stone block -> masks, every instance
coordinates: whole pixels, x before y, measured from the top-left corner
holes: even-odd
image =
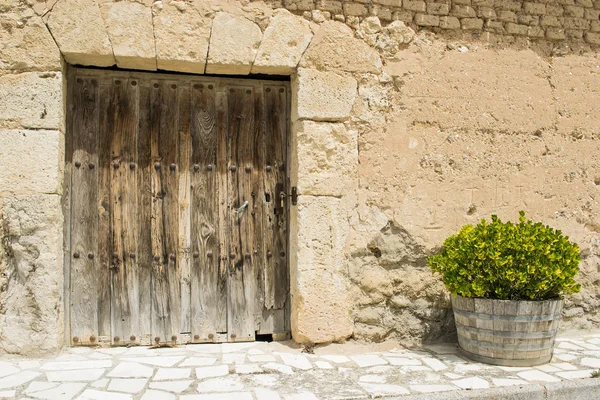
[[[61,72],[30,72],[28,73],[0,75],[0,126],[15,128],[62,129],[63,106],[62,87],[63,83]]]
[[[568,18],[566,17],[562,19],[562,24],[563,28],[567,29],[582,30],[588,30],[590,25],[590,20],[587,20],[583,18]]]
[[[559,5],[559,6],[548,4],[546,4],[546,14],[548,15],[557,16],[561,16],[564,14],[564,10],[562,6]]]
[[[402,0],[374,0],[374,3],[383,5],[385,6],[398,7],[398,8],[402,6]]]
[[[0,157],[2,164],[0,171],[0,192],[24,193],[31,192],[37,194],[41,193],[52,194],[59,192],[62,177],[61,171],[62,159],[61,155],[63,143],[61,134],[57,131],[39,130],[0,130]]]
[[[600,10],[598,9],[585,9],[585,11],[584,15],[585,19],[597,21],[600,20]]]
[[[256,58],[252,67],[252,73],[258,73],[290,75],[296,68],[303,54],[307,48],[313,36],[309,22],[301,18],[295,16],[286,10],[276,10],[269,25],[265,31]]]
[[[558,28],[548,27],[546,30],[546,39],[551,40],[564,40],[566,36],[565,37],[565,32],[563,28]]]
[[[300,196],[298,200],[297,215],[292,224],[291,245],[297,255],[296,268],[291,267],[291,293],[292,301],[291,322],[293,339],[299,343],[325,343],[341,340],[351,336],[353,329],[353,322],[351,313],[352,303],[349,297],[348,282],[346,276],[344,248],[349,229],[347,213],[342,199],[331,197]]]
[[[523,25],[538,26],[540,17],[536,15],[519,15],[517,19],[518,23]]]
[[[345,15],[348,16],[364,16],[368,15],[368,10],[366,6],[362,4],[350,3],[344,3],[343,6],[343,10]]]
[[[456,0],[451,2],[453,3],[451,4],[464,5],[470,5],[472,4],[471,0]]]
[[[343,123],[318,122],[302,120],[294,123],[293,130],[296,142],[298,163],[296,167],[297,175],[297,185],[299,192],[304,195],[327,196],[341,196],[357,188],[358,153],[357,138],[357,131],[347,130]]]
[[[441,16],[444,15],[448,15],[450,10],[450,8],[448,4],[442,3],[427,3],[427,10],[428,14]]]
[[[535,38],[544,38],[545,36],[545,30],[542,28],[538,26],[530,26],[528,30],[527,36]]]
[[[415,24],[419,26],[438,26],[439,24],[439,17],[434,15],[420,14],[416,14],[414,20]]]
[[[376,14],[374,15],[378,16],[382,21],[392,21],[393,17],[392,16],[392,10],[388,8],[380,7],[372,11]]]
[[[303,68],[299,68],[296,77],[291,82],[297,97],[293,99],[292,114],[292,118],[294,121],[298,119],[310,119],[320,121],[340,121],[348,118],[356,97],[357,89],[357,81],[353,78],[349,76],[344,76],[331,72],[323,72],[312,69]]]
[[[343,71],[355,73],[372,73],[377,74],[381,71],[382,63],[380,56],[375,50],[362,40],[355,38],[352,29],[346,25],[335,21],[327,21],[321,25],[312,40],[300,62],[300,67],[312,67],[321,70],[330,70]]]
[[[4,253],[0,259],[0,284],[3,289],[0,295],[0,352],[33,356],[47,356],[60,350],[63,343],[63,295],[64,297],[62,248],[63,242],[63,225],[61,201],[62,195],[20,195],[0,197],[0,218],[5,236],[0,238],[4,245],[0,252]]]
[[[582,40],[584,36],[584,31],[575,29],[565,29],[565,33],[567,37],[567,38],[572,39],[578,40]]]
[[[461,29],[464,30],[482,30],[484,21],[482,20],[484,19],[474,18],[462,18],[461,21]]]
[[[498,12],[498,20],[505,22],[509,22],[516,23],[517,21],[517,16],[514,12],[510,11],[504,11],[504,10]]]
[[[401,21],[406,23],[410,23],[412,22],[414,17],[414,13],[409,11],[401,10],[402,11],[397,11],[393,13],[392,19],[395,21]]]
[[[544,4],[528,2],[524,2],[523,5],[523,11],[527,14],[539,15],[543,15],[546,14],[546,5]]]
[[[40,17],[34,16],[24,21],[18,21],[11,19],[4,19],[0,18],[0,41],[3,45],[0,48],[0,69],[7,70],[17,70],[21,71],[26,70],[57,71],[61,70],[60,52],[48,29]]]
[[[522,3],[518,1],[503,0],[495,3],[495,8],[502,10],[517,12],[521,11]]]
[[[342,14],[343,12],[343,6],[341,1],[333,0],[319,0],[317,4],[317,7],[319,10],[328,11],[334,14]]]
[[[376,16],[369,16],[371,17],[364,18],[362,22],[360,23],[360,27],[361,31],[367,34],[375,34],[380,32],[382,28],[381,22],[379,18]]]
[[[512,23],[511,24],[510,22],[505,24],[505,28],[507,33],[511,35],[523,36],[527,36],[529,26],[527,25],[523,25]]]
[[[593,32],[600,32],[600,21],[592,21],[590,26],[590,30]]]
[[[584,7],[564,5],[564,10],[566,18],[567,17],[579,18],[583,18],[584,16]]]
[[[503,23],[498,21],[492,21],[488,20],[485,24],[485,30],[491,32],[492,32],[500,34],[505,34],[506,32]]]
[[[194,73],[205,73],[205,68],[212,22],[210,18],[203,18],[193,7],[186,7],[181,10],[172,5],[166,5],[154,15],[153,19],[156,48],[157,65],[158,69]]]
[[[404,0],[403,3],[403,8],[410,11],[421,13],[425,13],[427,9],[427,4],[423,1],[418,1]]]
[[[593,8],[594,6],[594,2],[591,0],[575,0],[575,4],[579,5],[586,8]]]
[[[284,7],[289,10],[298,11],[310,11],[314,9],[315,9],[315,5],[314,1],[310,0],[284,0],[283,3]]]
[[[443,29],[460,29],[460,23],[459,19],[455,17],[446,16],[444,17],[440,17],[439,23],[439,27]]]
[[[489,7],[479,7],[477,11],[477,15],[479,18],[483,18],[487,20],[495,20],[497,17],[496,13],[494,9]]]
[[[495,1],[493,0],[472,0],[472,5],[478,7],[484,7],[493,8],[495,5]]]
[[[61,52],[67,62],[73,64],[100,66],[113,66],[115,62],[112,48],[98,4],[95,0],[61,0],[56,3],[50,12],[47,21],[47,25]]]
[[[475,9],[469,6],[455,5],[452,8],[451,14],[459,18],[472,18],[476,17],[476,14]]]
[[[553,16],[545,15],[547,16],[542,16],[540,19],[540,25],[543,27],[560,27],[562,26],[557,17]]]
[[[214,19],[210,39],[210,44],[206,70],[207,73],[222,74],[249,74],[260,45],[262,37],[262,32],[257,24],[242,16],[238,16],[223,12],[219,12]]]
[[[585,35],[585,40],[586,42],[591,44],[600,45],[600,34],[598,33],[587,32]]]
[[[114,3],[102,3],[101,8],[110,40],[112,44],[115,58],[118,67],[123,68],[147,70],[156,70],[156,60],[154,32],[151,9],[140,3],[123,1]]]

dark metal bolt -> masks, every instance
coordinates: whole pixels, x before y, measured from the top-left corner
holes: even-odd
[[[213,255],[212,251],[208,251],[206,254],[208,258],[212,258],[213,256]]]
[[[232,172],[236,172],[237,168],[235,165],[231,165],[233,166],[230,166],[230,171]]]
[[[247,166],[246,165],[245,170],[247,173],[251,172],[252,168],[251,166]]]
[[[267,165],[266,167],[266,171],[269,172],[271,172],[272,168],[272,167],[271,165]]]
[[[135,169],[136,165],[134,162],[131,162],[129,165],[130,169],[133,170]]]
[[[236,254],[234,253],[230,253],[230,257],[231,259],[235,259],[236,258]]]
[[[169,256],[170,260],[174,261],[176,258],[175,254],[171,253]]]
[[[78,161],[77,160],[74,164],[76,168],[80,168],[81,164],[82,163]]]
[[[136,340],[136,336],[135,335],[131,335],[130,337],[130,341],[135,341]]]
[[[94,343],[95,341],[96,343],[97,338],[97,336],[96,338],[93,334],[91,337],[90,335],[90,342]]]
[[[286,164],[281,164],[280,167],[280,171],[285,171],[286,166],[284,165]]]
[[[285,252],[283,251],[282,251],[279,253],[281,257],[284,257],[285,256]]]
[[[232,339],[234,339],[238,336],[234,333],[233,333],[230,335]]]
[[[119,167],[120,163],[118,161],[114,161],[113,163],[113,167],[116,169]]]
[[[213,339],[214,338],[214,334],[210,333],[208,336],[209,339]]]
[[[114,338],[114,342],[120,342],[120,337],[119,336],[115,336]]]
[[[253,216],[255,216],[256,212],[254,211],[252,211],[251,214]]]
[[[272,257],[272,252],[270,251],[267,252],[267,256],[268,258]]]
[[[160,261],[160,257],[159,255],[155,255],[154,257],[154,261],[156,261],[156,262]]]
[[[199,257],[199,253],[197,251],[193,253],[193,258],[198,258]]]
[[[170,168],[173,172],[176,168],[176,164],[175,163],[172,163],[170,164]]]
[[[200,168],[199,164],[194,164],[194,171],[199,171],[200,169]]]
[[[194,340],[199,340],[200,339],[200,335],[196,334],[195,336],[194,334]]]
[[[87,255],[88,258],[90,259],[94,259],[94,254],[91,252],[90,251]]]
[[[74,258],[78,259],[80,256],[79,252],[75,252],[73,255]]]
[[[173,342],[177,341],[177,338],[179,338],[175,335],[173,335],[172,334],[171,339]]]
[[[157,161],[154,165],[154,168],[158,170],[159,169],[161,168],[161,164],[158,162]]]
[[[72,340],[73,340],[73,343],[77,343],[79,342],[79,338],[78,336],[74,336]]]
[[[95,164],[93,163],[89,163],[88,166],[90,170],[93,170],[95,168]]]
[[[211,171],[213,170],[213,166],[212,164],[208,164],[207,166],[207,170]]]
[[[246,253],[245,256],[246,259],[250,259],[251,258],[251,254],[250,253]]]
[[[136,256],[134,252],[131,252],[129,255],[131,259],[135,259]]]
[[[118,258],[119,256],[120,255],[116,252],[113,252],[112,256],[114,257],[112,258]]]
[[[159,338],[158,336],[154,338],[155,343],[158,344],[160,343],[160,336]]]

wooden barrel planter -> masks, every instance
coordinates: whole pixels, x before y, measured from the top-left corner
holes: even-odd
[[[452,302],[460,350],[463,355],[475,361],[504,366],[531,366],[543,364],[549,362],[553,355],[553,349],[564,300],[530,301],[497,300],[452,296]]]

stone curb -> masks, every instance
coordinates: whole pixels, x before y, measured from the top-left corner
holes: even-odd
[[[386,400],[399,400],[403,399],[418,400],[457,400],[461,399],[478,400],[587,400],[595,400],[600,399],[600,379],[594,379],[590,378],[572,381],[563,381],[544,385],[540,384],[533,384],[489,389],[461,390],[424,394],[413,395],[398,397],[385,397]]]

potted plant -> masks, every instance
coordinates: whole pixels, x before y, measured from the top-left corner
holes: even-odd
[[[579,270],[579,248],[558,230],[526,219],[524,211],[520,211],[519,223],[503,222],[494,214],[488,223],[484,218],[477,226],[465,225],[458,233],[447,238],[438,254],[428,257],[428,263],[434,274],[440,272],[444,284],[452,293],[452,302],[460,350],[462,354],[476,361],[505,366],[532,366],[548,362],[552,359],[554,342],[563,305],[562,296],[580,291],[581,286],[573,279]]]

